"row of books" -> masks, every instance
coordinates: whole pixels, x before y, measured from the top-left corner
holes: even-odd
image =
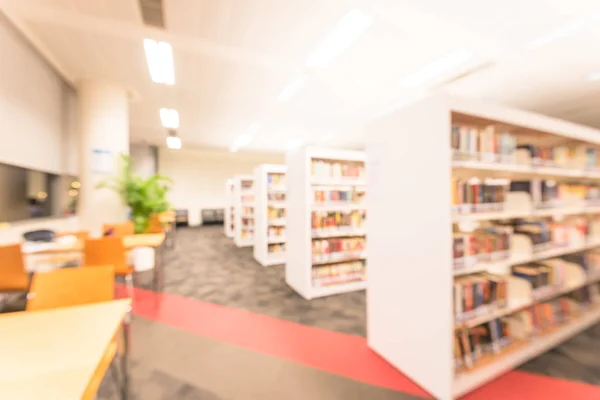
[[[451,147],[454,159],[463,160],[479,160],[489,162],[494,162],[515,163],[515,153],[517,146],[517,141],[516,136],[507,132],[500,132],[492,125],[482,128],[472,126],[460,125],[453,125],[451,132]]]
[[[533,179],[535,180],[517,181],[510,182],[510,192],[525,192],[530,194],[534,205],[539,208],[548,207],[560,207],[577,202],[584,202],[588,205],[592,205],[595,203],[600,203],[600,187],[597,185],[587,184],[559,183],[553,180],[547,180]]]
[[[517,160],[529,160],[532,166],[556,167],[561,168],[588,169],[594,169],[600,166],[599,150],[598,149],[584,145],[539,146],[531,144],[524,144],[517,147]]]
[[[313,177],[324,178],[354,178],[359,179],[365,177],[365,170],[364,163],[347,161],[343,162],[337,161],[313,159],[311,165],[311,174]]]
[[[270,192],[266,195],[269,197],[267,197],[269,201],[285,201],[286,199],[286,193],[284,192]]]
[[[454,340],[454,357],[455,369],[469,369],[474,367],[483,357],[500,353],[508,347],[513,341],[508,323],[500,319],[493,320],[472,328],[465,328],[455,331]]]
[[[364,261],[356,261],[344,262],[336,264],[332,264],[321,266],[313,266],[312,271],[312,281],[314,287],[329,286],[339,284],[365,280],[366,276],[366,270]]]
[[[598,284],[593,284],[578,289],[566,295],[545,302],[533,304],[533,306],[503,318],[510,330],[512,335],[515,339],[524,340],[530,339],[537,334],[542,334],[546,331],[569,321],[569,320],[582,314],[588,310],[590,306],[597,305],[600,301],[600,293]]]
[[[348,203],[361,203],[364,199],[365,195],[365,191],[347,190],[314,190],[313,195],[314,203],[318,204],[321,203],[329,203],[333,202]]]
[[[331,230],[354,229],[363,228],[366,220],[366,211],[362,210],[355,210],[346,212],[342,211],[336,212],[312,212],[311,219],[311,226],[313,230]]]
[[[270,173],[267,175],[267,179],[268,187],[272,186],[276,186],[285,185],[285,174],[281,173]]]
[[[254,218],[250,218],[242,216],[241,219],[241,223],[242,227],[248,228],[249,227],[253,227],[254,225]]]
[[[478,316],[487,314],[491,312],[495,309],[502,308],[507,305],[508,295],[507,279],[503,276],[486,273],[479,273],[456,278],[454,279],[453,296],[454,302],[453,307],[456,322],[461,322]]]
[[[281,237],[285,235],[285,227],[283,226],[269,226],[268,229],[268,237]]]
[[[243,239],[251,239],[253,238],[254,232],[252,228],[250,227],[251,228],[241,229],[240,237]]]
[[[241,183],[241,190],[243,191],[252,190],[253,186],[253,181],[246,180],[242,180]]]
[[[333,253],[358,252],[364,251],[366,243],[365,237],[361,237],[357,238],[342,238],[328,239],[312,240],[312,255],[321,255]]]
[[[480,262],[487,262],[503,260],[510,256],[510,236],[513,230],[509,227],[499,226],[490,226],[471,233],[454,233],[453,238],[453,260],[455,268],[468,267]]]
[[[280,208],[273,208],[269,207],[267,211],[267,216],[269,220],[285,218],[286,214],[286,209]]]
[[[277,244],[269,244],[268,247],[268,254],[276,254],[280,255],[284,253],[285,251],[285,243],[279,243]]]
[[[600,305],[600,285],[596,283],[583,287],[563,296],[533,305],[525,309],[498,319],[470,328],[465,327],[455,331],[454,344],[454,352],[455,368],[460,369],[468,369],[476,367],[478,362],[485,356],[501,354],[511,343],[529,340],[539,334],[543,334],[549,330],[559,327],[588,311],[590,307]]]
[[[477,179],[463,179],[453,177],[451,181],[451,194],[453,210],[462,213],[501,211],[503,210],[503,205],[508,188],[508,181],[500,180],[484,180],[483,182]]]
[[[243,206],[241,209],[241,215],[244,216],[252,216],[254,212],[254,208],[253,207]]]

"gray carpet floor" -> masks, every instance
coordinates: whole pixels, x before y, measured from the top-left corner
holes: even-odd
[[[164,291],[204,301],[242,309],[303,324],[344,333],[366,336],[365,291],[349,293],[306,301],[285,284],[284,266],[263,267],[254,260],[251,248],[237,248],[231,239],[224,236],[222,226],[180,229],[177,234],[177,250],[166,253]],[[600,385],[600,323],[561,345],[523,365],[521,370]]]

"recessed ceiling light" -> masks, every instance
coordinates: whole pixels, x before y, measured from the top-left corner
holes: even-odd
[[[329,66],[332,61],[348,48],[370,27],[373,22],[373,15],[364,12],[358,9],[351,9],[337,24],[325,39],[316,48],[306,61],[306,66],[310,68],[325,68]]]
[[[179,129],[179,116],[177,110],[172,109],[160,108],[160,117],[163,127],[170,129]]]
[[[302,74],[295,77],[284,87],[277,98],[277,101],[282,102],[288,101],[291,97],[307,83],[309,79],[306,74]]]
[[[576,19],[562,26],[557,29],[536,38],[527,43],[527,47],[531,49],[541,47],[565,38],[574,35],[593,23],[600,21],[600,13],[590,15]]]
[[[600,72],[596,72],[598,73],[591,74],[588,79],[590,80],[588,81],[600,81]]]
[[[166,42],[160,42],[150,39],[144,39],[144,48],[148,66],[152,81],[156,83],[171,85],[175,84],[172,46]]]
[[[411,88],[417,87],[427,83],[455,69],[473,58],[475,54],[465,49],[461,48],[446,55],[424,66],[417,71],[409,75],[402,80],[400,84],[404,87]]]
[[[173,149],[176,150],[181,149],[182,145],[182,141],[181,140],[177,135],[176,131],[172,130],[171,131],[170,130],[166,139],[167,146],[169,149]]]

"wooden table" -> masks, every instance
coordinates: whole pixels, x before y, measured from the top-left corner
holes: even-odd
[[[162,286],[163,274],[163,254],[162,245],[165,240],[165,233],[153,233],[151,234],[140,234],[128,235],[123,237],[123,244],[125,249],[130,250],[141,247],[149,247],[155,249],[155,263],[153,280],[155,291],[159,291]],[[82,253],[86,244],[82,241],[77,241],[73,243],[64,245],[58,244],[54,247],[36,250],[26,251],[23,253],[26,255],[52,255],[70,253]]]
[[[103,362],[123,323],[129,320],[130,299],[126,299],[73,307],[69,307],[43,311],[11,313],[0,315],[0,399],[5,400],[78,400],[92,398],[97,390],[101,380],[93,378],[98,375],[103,376],[110,364]],[[128,390],[127,368],[128,332],[124,331],[124,345],[121,371],[123,375],[122,380],[121,394],[126,397]]]

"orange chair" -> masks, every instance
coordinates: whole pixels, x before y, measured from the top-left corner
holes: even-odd
[[[121,237],[104,237],[97,239],[89,239],[85,241],[84,254],[84,260],[83,265],[91,267],[109,265],[113,265],[115,276],[124,276],[128,289],[129,297],[133,297],[133,274],[134,270],[132,266],[128,265],[127,261],[127,257]]]
[[[95,268],[79,268],[57,269],[52,271],[36,273],[32,280],[26,308],[27,311],[36,311],[88,304],[114,300],[114,266],[99,266]]]
[[[25,269],[24,262],[20,243],[14,245],[0,246],[0,292],[4,292],[27,291],[30,282],[29,275]]]
[[[129,235],[133,235],[135,232],[135,227],[133,221],[129,221],[119,224],[104,224],[102,230],[103,236],[108,236],[121,237]]]
[[[75,268],[54,270],[49,272],[36,273],[33,278],[26,309],[28,311],[37,311],[109,301],[114,299],[114,268],[110,266],[99,266],[95,268]],[[108,369],[111,365],[118,351],[119,344],[116,335],[106,349],[104,354],[81,399],[90,400],[94,399],[101,383]],[[124,326],[125,334],[128,334],[128,320]]]

